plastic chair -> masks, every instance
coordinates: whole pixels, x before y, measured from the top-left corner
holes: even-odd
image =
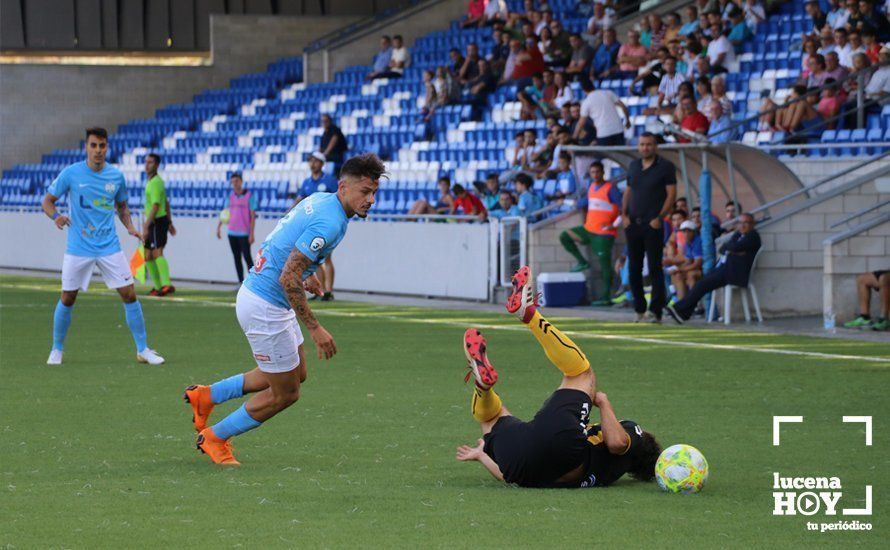
[[[748,294],[750,290],[750,295],[756,314],[758,323],[763,323],[763,320],[756,289],[753,283],[753,278],[759,257],[763,251],[763,247],[761,247],[756,254],[750,270],[749,281],[747,287],[738,287],[734,285],[726,285],[723,290],[724,294],[723,313],[724,324],[729,325],[731,321],[732,291],[737,289],[740,293],[746,323],[750,323],[751,319],[748,301]],[[708,322],[712,322],[716,312],[716,298],[719,291],[712,292],[711,301],[707,318]]]

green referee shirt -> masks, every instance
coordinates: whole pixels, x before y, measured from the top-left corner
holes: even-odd
[[[166,206],[167,201],[164,183],[160,176],[156,174],[146,184],[144,196],[144,213],[146,217],[150,214],[153,205],[158,203],[158,209],[156,213],[155,218],[163,217],[167,215]]]

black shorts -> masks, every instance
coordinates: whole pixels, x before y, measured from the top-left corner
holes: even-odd
[[[149,225],[148,236],[144,244],[145,248],[151,250],[165,247],[167,243],[167,238],[169,229],[170,221],[168,216],[156,217],[153,222]]]
[[[584,463],[587,440],[586,428],[592,404],[590,397],[586,392],[570,389],[561,389],[554,392],[542,406],[532,421],[526,423],[512,416],[500,418],[489,433],[484,436],[484,451],[499,465],[506,481],[529,487],[538,487],[551,485],[557,479]]]

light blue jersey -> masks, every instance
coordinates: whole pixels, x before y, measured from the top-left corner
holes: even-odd
[[[312,265],[303,272],[303,280],[312,275],[342,240],[346,233],[348,223],[348,219],[337,194],[320,192],[311,195],[302,201],[280,220],[275,229],[267,236],[258,253],[254,268],[250,270],[244,284],[250,290],[271,304],[288,309],[292,309],[278,280],[287,260],[294,248],[313,261]]]
[[[59,198],[69,193],[69,211],[71,222],[68,232],[66,252],[71,255],[85,257],[97,257],[106,256],[122,250],[115,229],[115,203],[126,203],[128,195],[124,176],[117,168],[106,164],[100,172],[95,172],[88,166],[86,160],[66,167],[48,188],[48,193]]]

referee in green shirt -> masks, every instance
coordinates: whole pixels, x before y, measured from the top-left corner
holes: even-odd
[[[176,231],[171,220],[170,205],[166,195],[164,182],[157,173],[161,160],[160,156],[154,153],[149,153],[145,159],[145,170],[148,181],[145,188],[144,203],[144,218],[143,237],[145,249],[145,262],[153,283],[153,288],[149,294],[153,296],[164,296],[172,293],[176,290],[171,284],[169,265],[163,254],[167,241],[168,232],[175,237]]]

